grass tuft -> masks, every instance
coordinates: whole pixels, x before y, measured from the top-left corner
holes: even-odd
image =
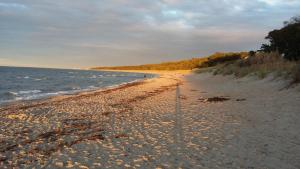
[[[258,53],[254,55],[239,59],[233,62],[222,63],[210,68],[206,68],[203,70],[199,69],[197,72],[199,73],[204,72],[211,72],[215,75],[221,74],[222,75],[234,75],[237,77],[244,77],[250,75],[254,75],[262,79],[266,77],[271,73],[278,77],[282,77],[286,79],[292,79],[292,83],[300,83],[300,62],[294,62],[283,59],[281,55],[277,52],[272,52],[270,53]]]

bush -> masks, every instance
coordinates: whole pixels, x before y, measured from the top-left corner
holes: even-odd
[[[282,29],[270,31],[265,39],[269,40],[269,44],[264,44],[261,46],[261,50],[265,52],[277,51],[284,56],[285,59],[292,60],[299,60],[300,58],[300,17],[294,17],[289,21],[284,23],[285,25]]]
[[[223,63],[211,68],[214,75],[220,74],[225,75],[234,75],[237,77],[243,77],[249,75],[254,75],[260,78],[265,78],[268,74],[272,73],[274,76],[279,77],[291,79],[293,83],[300,83],[300,62],[294,62],[288,61],[282,58],[282,56],[278,52],[274,52],[268,53],[259,52],[252,56],[229,63]]]
[[[264,64],[269,63],[267,64],[274,63],[275,63],[282,59],[281,55],[277,52],[273,52],[269,53],[260,52],[253,55],[249,55],[249,57],[245,59],[243,59],[238,62],[240,67],[244,67],[253,65]]]
[[[206,61],[202,62],[199,66],[199,68],[202,68],[215,66],[219,64],[225,63],[229,63],[234,61],[239,60],[249,55],[245,52],[241,52],[239,53],[216,53],[208,57]]]

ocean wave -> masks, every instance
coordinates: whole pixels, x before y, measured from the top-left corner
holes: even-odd
[[[28,90],[26,91],[19,91],[18,94],[33,94],[40,93],[43,91],[39,90]]]
[[[72,87],[72,90],[81,90],[81,88],[79,87]]]
[[[13,92],[7,92],[8,95],[13,95],[14,96],[18,94],[19,93]]]
[[[144,79],[141,74],[137,74],[116,72],[98,72],[76,71],[70,70],[64,71],[60,70],[56,71],[54,70],[48,71],[44,69],[34,69],[34,71],[21,68],[23,69],[13,69],[19,71],[13,76],[9,73],[2,75],[3,79],[10,79],[7,81],[5,81],[5,85],[1,85],[0,98],[0,102],[6,101],[11,102],[18,100],[32,100],[60,95],[65,95],[74,94],[82,92],[86,92],[98,90],[105,90],[109,88],[115,88],[130,83],[137,82],[131,80],[140,79]]]
[[[30,100],[34,100],[39,99],[46,98],[54,96],[63,95],[76,94],[76,93],[92,91],[99,90],[105,90],[119,87],[125,85],[137,82],[142,80],[133,80],[135,81],[126,82],[119,84],[112,85],[104,87],[105,86],[96,86],[90,85],[83,89],[81,88],[74,87],[73,90],[62,91],[52,92],[43,93],[41,90],[32,90],[13,92],[5,92],[6,96],[4,100],[0,100],[0,104],[9,102],[14,101]]]
[[[126,85],[134,83],[143,81],[143,79],[137,79],[129,82],[125,82],[118,84],[108,86],[103,88],[104,90],[107,89],[111,89],[120,87]]]
[[[89,88],[87,89],[92,89],[99,88],[92,85],[87,87]]]
[[[37,79],[33,79],[36,81],[40,81],[44,79],[35,78]]]
[[[7,98],[15,98],[13,97],[17,96],[17,93],[15,92],[8,91],[10,92],[5,92],[0,95],[2,95]]]
[[[24,95],[17,95],[19,96],[14,99],[16,100],[33,100],[37,99],[46,98],[48,97],[60,95],[67,94],[70,92],[68,91],[58,91],[58,92],[42,93],[35,93]]]
[[[98,78],[97,77],[96,75],[93,75],[89,78],[94,79]]]
[[[107,74],[106,77],[117,77],[119,75],[113,74]]]
[[[14,92],[9,91],[9,92],[0,93],[0,104],[3,103],[15,100],[17,96],[17,94],[18,93]]]

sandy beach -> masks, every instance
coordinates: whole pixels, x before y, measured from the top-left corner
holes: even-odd
[[[254,77],[249,77],[238,79],[231,76],[214,76],[210,74],[194,74],[185,72],[163,72],[159,77],[102,91],[88,92],[70,96],[61,96],[43,100],[25,103],[20,103],[0,108],[0,168],[126,168],[221,168],[236,168],[259,169],[263,168],[286,169],[300,169],[300,86],[288,89],[283,89],[287,82],[270,78],[259,80]]]

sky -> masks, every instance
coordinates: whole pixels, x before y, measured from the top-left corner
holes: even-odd
[[[67,68],[83,68],[99,66],[132,65],[186,59],[205,56],[216,52],[241,51],[246,51],[259,49],[260,45],[265,42],[264,38],[270,30],[282,28],[284,22],[293,16],[300,15],[300,0],[0,0],[0,65]]]

